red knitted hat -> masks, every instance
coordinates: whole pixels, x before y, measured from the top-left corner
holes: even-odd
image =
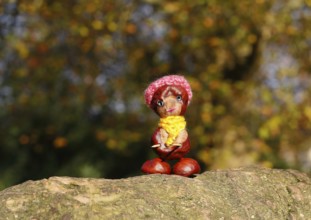
[[[171,86],[179,86],[183,87],[186,91],[188,95],[188,104],[189,104],[192,98],[192,93],[190,85],[186,79],[182,76],[178,75],[167,75],[169,76],[165,76],[151,83],[145,91],[145,100],[146,104],[150,107],[153,96],[156,91],[161,87],[166,85]]]

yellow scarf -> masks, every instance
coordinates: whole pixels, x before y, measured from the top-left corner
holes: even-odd
[[[161,118],[159,124],[157,125],[161,128],[162,128],[168,133],[168,137],[166,141],[166,145],[168,145],[168,146],[172,144],[180,132],[181,131],[186,128],[186,122],[184,117],[182,116],[167,116],[169,117]]]

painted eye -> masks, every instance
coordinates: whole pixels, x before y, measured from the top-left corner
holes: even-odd
[[[182,101],[182,97],[183,96],[179,95],[175,98],[179,101]]]
[[[163,107],[164,105],[164,104],[163,100],[158,100],[157,103],[158,106]]]

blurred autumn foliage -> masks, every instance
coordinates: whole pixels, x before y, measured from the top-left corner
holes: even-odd
[[[30,179],[37,179],[57,175],[116,178],[140,174],[140,167],[145,160],[156,156],[150,150],[150,137],[158,122],[157,116],[144,105],[143,91],[152,80],[169,73],[181,73],[191,82],[194,98],[186,114],[192,145],[191,156],[198,158],[205,170],[250,165],[254,164],[269,167],[299,169],[309,173],[311,169],[311,58],[311,0],[243,0],[237,1],[195,0],[189,1],[147,0],[136,1],[126,0],[69,0],[65,1],[49,0],[0,0],[0,180],[0,189]]]

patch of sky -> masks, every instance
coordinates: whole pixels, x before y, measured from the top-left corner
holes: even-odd
[[[290,92],[294,93],[294,101],[298,103],[303,100],[303,95],[304,91],[308,88],[308,84],[310,83],[310,79],[306,79],[302,77],[297,71],[299,71],[299,64],[289,52],[286,47],[280,47],[272,45],[268,45],[264,50],[263,57],[263,62],[260,70],[264,73],[264,82],[267,87],[271,89],[271,91],[276,91],[282,89],[286,89]]]

